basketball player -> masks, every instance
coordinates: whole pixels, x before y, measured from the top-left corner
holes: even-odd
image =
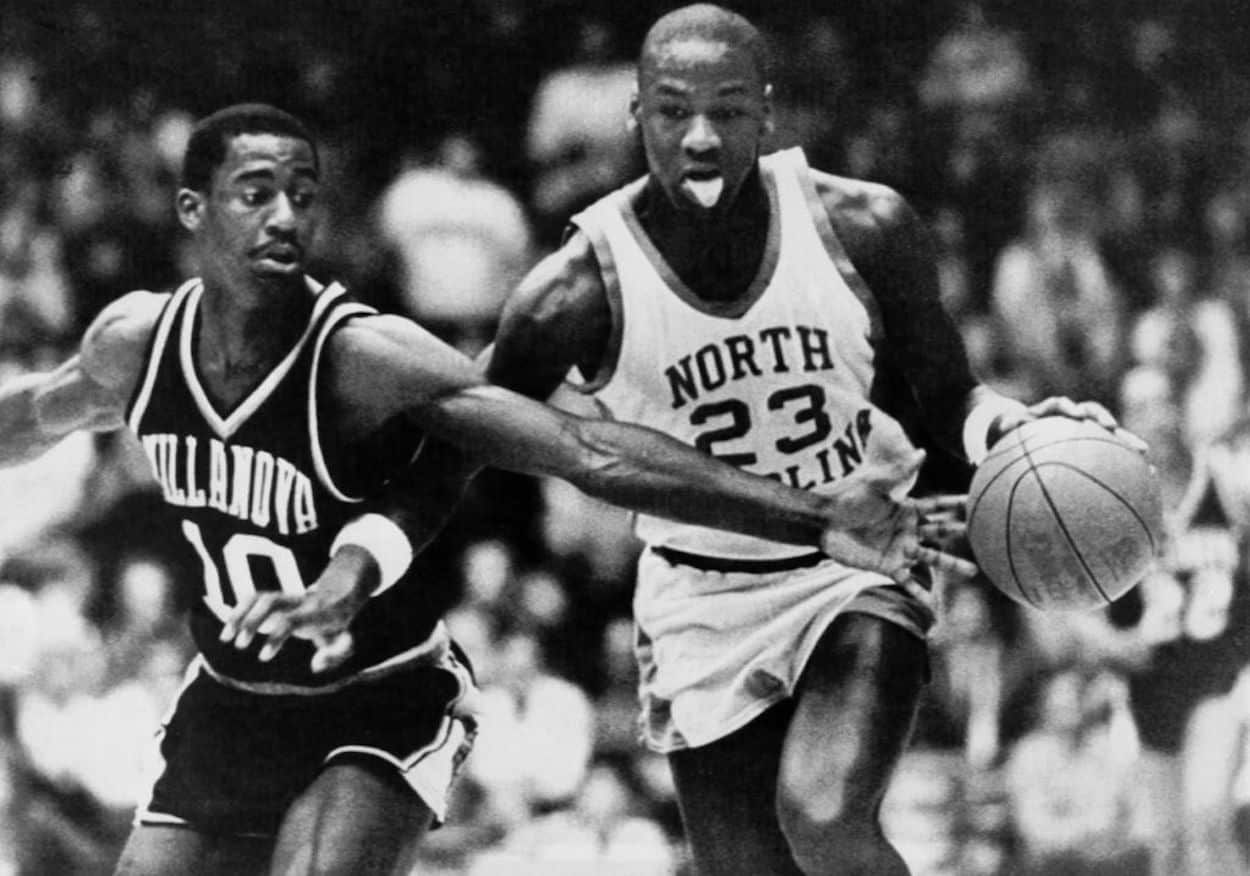
[[[629,121],[641,136],[649,173],[575,216],[565,245],[535,268],[507,303],[488,367],[489,380],[547,399],[571,371],[613,418],[656,428],[723,460],[813,493],[834,489],[871,455],[875,441],[917,418],[913,398],[938,444],[976,463],[996,437],[1032,416],[1058,414],[1116,424],[1098,405],[1055,398],[1029,408],[988,391],[971,376],[958,332],[940,305],[930,245],[916,215],[895,191],[814,171],[798,148],[761,157],[761,143],[773,123],[761,35],[746,19],[713,5],[680,8],[655,22],[642,47]],[[925,636],[933,617],[924,599],[876,571],[833,561],[816,551],[643,515],[636,528],[648,547],[641,558],[634,603],[646,742],[669,757],[696,866],[706,876],[802,874],[905,874],[907,866],[881,833],[877,813],[893,768],[905,746],[927,671]]]
[[[921,506],[893,500],[884,488],[920,464],[912,450],[874,458],[875,474],[831,500],[745,474],[647,429],[579,420],[484,382],[472,363],[406,319],[379,315],[304,274],[303,261],[316,226],[319,166],[314,142],[301,122],[271,107],[241,104],[201,120],[189,140],[176,207],[203,274],[169,295],[135,291],[110,304],[87,330],[79,353],[52,373],[29,376],[0,387],[0,464],[30,458],[75,430],[133,429],[203,571],[189,621],[200,652],[159,741],[163,764],[117,867],[120,874],[407,873],[419,835],[442,814],[446,789],[473,732],[460,707],[472,691],[469,675],[419,587],[398,582],[414,548],[385,516],[359,514],[358,501],[409,462],[426,433],[465,447],[481,459],[521,471],[566,477],[591,494],[682,519],[708,521],[853,557],[898,578],[928,551],[919,545]],[[313,665],[350,619],[359,646]],[[872,521],[847,539],[832,532],[862,513]],[[293,630],[313,639],[278,648]]]

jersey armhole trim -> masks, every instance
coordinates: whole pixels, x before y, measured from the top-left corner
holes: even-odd
[[[315,338],[311,365],[309,371],[308,406],[309,441],[315,471],[322,484],[339,502],[358,503],[363,501],[363,497],[353,496],[341,489],[332,474],[326,459],[320,436],[317,389],[319,380],[321,355],[327,339],[332,331],[350,318],[363,315],[374,315],[378,312],[373,308],[358,302],[343,302],[328,312]],[[343,290],[331,288],[334,295],[339,294]]]
[[[611,327],[605,351],[596,371],[588,380],[565,381],[579,392],[591,395],[606,386],[614,375],[619,362],[623,341],[625,316],[620,278],[608,239],[600,220],[580,214],[571,220],[575,227],[583,232],[589,241],[596,260],[610,314]],[[620,209],[615,202],[601,205],[601,209]],[[571,373],[580,371],[575,367]]]
[[[809,167],[800,154],[798,163],[794,168],[796,179],[806,199],[814,225],[828,255],[847,286],[860,301],[868,314],[870,329],[870,341],[874,343],[880,340],[883,334],[883,326],[879,307],[874,295],[856,268],[836,234],[826,208],[818,193],[815,182]]]
[[[142,377],[133,391],[126,410],[126,424],[137,435],[147,409],[159,370],[159,366],[167,347],[167,342],[182,306],[191,291],[199,282],[197,277],[183,283],[167,300],[153,332],[147,343]]]

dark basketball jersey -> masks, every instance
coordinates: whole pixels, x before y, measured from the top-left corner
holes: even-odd
[[[202,386],[193,359],[196,316],[204,285],[198,280],[188,281],[171,296],[155,328],[146,365],[128,411],[127,422],[140,439],[167,503],[180,519],[181,533],[198,558],[202,571],[189,614],[194,640],[214,674],[276,693],[288,686],[321,686],[342,681],[361,672],[422,655],[437,624],[438,616],[413,603],[419,588],[402,581],[366,605],[353,624],[358,652],[336,672],[314,675],[309,668],[313,645],[293,638],[270,663],[257,660],[260,640],[244,651],[218,640],[224,621],[237,604],[257,591],[278,590],[298,595],[314,582],[327,564],[331,545],[342,524],[361,513],[361,496],[410,458],[418,445],[417,435],[397,436],[375,452],[348,454],[337,448],[332,430],[322,427],[318,397],[318,365],[331,333],[351,318],[376,312],[350,298],[338,284],[325,287],[307,280],[314,303],[301,338],[283,360],[229,412],[218,411]]]

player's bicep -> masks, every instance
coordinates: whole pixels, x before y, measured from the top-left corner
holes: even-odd
[[[611,329],[611,315],[602,278],[592,249],[586,237],[575,234],[560,250],[540,262],[521,283],[505,304],[486,371],[489,381],[536,398],[548,398],[575,366],[589,376],[599,368]]]
[[[105,431],[119,428],[124,425],[125,401],[115,389],[101,384],[89,372],[80,353],[64,363],[54,371],[40,377],[32,387],[32,400],[35,423],[42,437],[57,438],[79,430]]]
[[[956,449],[967,401],[976,384],[959,328],[941,301],[935,251],[929,231],[922,220],[901,196],[889,191],[873,203],[879,233],[867,256],[855,263],[875,296],[881,314],[886,355],[895,362],[910,384],[936,435],[948,446]]]
[[[32,377],[29,389],[35,425],[44,437],[59,437],[78,430],[109,430],[123,427],[126,406],[142,371],[148,340],[166,297],[145,292],[135,292],[118,299],[106,307],[87,329],[78,353],[49,373]]]
[[[336,352],[336,410],[349,424],[350,437],[363,438],[399,415],[433,439],[452,444],[479,463],[534,474],[554,473],[579,468],[585,446],[575,419],[513,391],[488,383],[474,362],[412,322],[396,317],[373,317],[343,329]]]
[[[579,426],[580,421],[547,405],[501,387],[483,383],[448,394],[432,402],[425,411],[425,426],[442,441],[451,443],[482,464],[528,474],[571,477],[590,468],[590,448]]]

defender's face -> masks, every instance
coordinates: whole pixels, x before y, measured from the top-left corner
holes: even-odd
[[[183,222],[200,242],[202,259],[221,268],[226,276],[276,278],[300,275],[317,226],[318,173],[311,145],[302,139],[283,135],[258,133],[237,135],[230,141],[225,159],[215,171],[208,192],[180,191],[178,208]]]
[[[771,125],[770,91],[752,57],[741,48],[714,41],[694,38],[668,43],[644,61],[639,78],[639,91],[630,110],[641,134],[649,171],[673,202],[681,208],[691,210],[723,209],[732,203],[759,156],[761,142]]]

